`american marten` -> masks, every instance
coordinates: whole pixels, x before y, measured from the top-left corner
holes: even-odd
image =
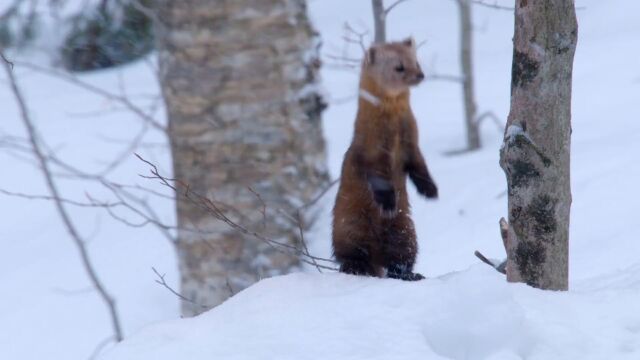
[[[419,193],[428,198],[437,198],[438,190],[428,170],[418,145],[417,125],[409,103],[409,88],[418,84],[425,78],[416,58],[416,47],[412,38],[403,41],[374,45],[368,50],[362,64],[358,109],[353,140],[344,157],[339,190],[333,212],[333,244],[334,256],[340,264],[340,271],[349,274],[383,277],[386,273],[386,277],[412,281],[424,279],[421,274],[412,272],[417,252],[416,235],[410,212],[406,187],[406,174],[413,181]]]

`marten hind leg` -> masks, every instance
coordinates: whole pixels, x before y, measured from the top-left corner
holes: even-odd
[[[340,272],[354,275],[371,276],[380,276],[381,271],[373,264],[370,249],[353,244],[352,246],[343,247],[339,249],[335,249],[335,258],[340,264]]]
[[[385,265],[387,272],[387,277],[397,279],[408,281],[415,281],[425,279],[423,275],[413,272],[413,268],[417,254],[417,243],[414,225],[410,217],[404,213],[400,213],[395,218],[390,220],[384,235],[384,246],[383,250]]]

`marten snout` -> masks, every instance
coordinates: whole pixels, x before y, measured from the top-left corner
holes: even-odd
[[[405,83],[410,86],[416,85],[421,82],[425,78],[424,74],[421,69],[419,64],[416,62],[411,66],[407,66],[401,61],[394,69],[397,74],[401,75]]]
[[[412,74],[407,74],[409,75],[405,78],[407,79],[407,83],[412,86],[419,84],[425,77],[424,73],[418,68],[418,70],[413,72]]]

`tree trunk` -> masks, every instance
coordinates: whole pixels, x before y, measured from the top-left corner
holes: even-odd
[[[465,112],[465,120],[467,140],[467,150],[475,150],[481,147],[479,128],[474,90],[473,55],[473,36],[472,13],[472,4],[471,0],[456,0],[459,6],[460,18],[460,33],[461,39],[460,48],[460,52],[461,67],[463,79],[463,92]]]
[[[508,181],[508,207],[509,229],[506,243],[507,253],[507,280],[513,282],[524,282],[532,286],[544,289],[568,290],[568,255],[570,207],[571,203],[570,176],[571,94],[573,60],[577,39],[577,25],[573,0],[517,0],[515,7],[515,28],[511,91],[511,108],[508,119],[500,161]]]
[[[295,210],[328,183],[324,142],[322,136],[320,116],[325,106],[316,89],[319,41],[309,22],[304,0],[162,0],[159,7],[161,84],[167,107],[174,176],[188,186],[189,191],[205,194],[219,205],[234,222],[278,241],[298,246],[298,224],[282,213],[295,217]],[[299,267],[298,257],[281,253],[266,243],[240,234],[193,204],[177,199],[178,251],[182,294],[196,303],[212,307],[264,277],[287,273]],[[185,317],[197,314],[207,309],[185,302],[182,309]],[[311,225],[313,219],[307,218],[302,221],[305,228]]]
[[[374,33],[375,31],[374,40],[375,43],[386,43],[386,13],[383,0],[372,0],[372,5],[374,24]]]

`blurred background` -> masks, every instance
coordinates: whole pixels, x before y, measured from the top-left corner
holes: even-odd
[[[351,140],[357,104],[359,68],[364,48],[373,42],[377,27],[391,41],[414,36],[427,81],[412,90],[411,102],[420,130],[420,146],[440,190],[440,199],[428,202],[409,189],[421,251],[415,269],[431,278],[462,270],[480,261],[472,253],[479,248],[490,258],[505,258],[497,221],[507,213],[506,179],[498,161],[510,100],[513,23],[513,1],[411,0],[383,3],[383,23],[374,24],[375,0],[210,0],[0,0],[0,48],[14,75],[0,74],[0,359],[87,359],[95,356],[121,338],[155,322],[201,313],[263,278],[296,271],[331,272],[331,213],[343,156]],[[579,289],[617,272],[640,268],[637,204],[640,170],[636,165],[640,147],[640,41],[639,2],[576,0],[579,34],[573,76],[571,183],[573,196],[571,217],[570,288]]]

